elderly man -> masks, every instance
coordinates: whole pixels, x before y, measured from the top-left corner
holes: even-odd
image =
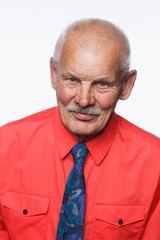
[[[95,240],[160,240],[160,184],[159,180],[160,168],[160,140],[155,136],[137,127],[115,113],[115,108],[118,100],[124,100],[128,98],[134,85],[136,77],[136,70],[129,70],[130,49],[128,41],[123,32],[110,22],[98,19],[85,19],[74,23],[65,29],[56,44],[54,55],[50,60],[51,78],[52,86],[56,91],[58,106],[32,115],[1,127],[0,132],[0,240],[7,240]]]

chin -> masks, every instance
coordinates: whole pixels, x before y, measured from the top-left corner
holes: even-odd
[[[88,127],[83,128],[85,127],[81,127],[80,129],[76,128],[77,129],[70,129],[71,134],[80,141],[87,141],[93,138],[99,134],[99,132],[95,131],[90,131],[92,130],[88,131],[90,130],[86,128]]]
[[[100,124],[95,124],[95,122],[81,121],[74,120],[70,119],[71,120],[64,123],[64,124],[70,133],[79,140],[82,141],[86,141],[96,136],[100,133],[102,132],[103,126],[102,128],[103,124],[104,123]]]

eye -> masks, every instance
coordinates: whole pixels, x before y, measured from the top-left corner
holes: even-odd
[[[69,77],[65,78],[65,81],[67,81],[67,83],[73,84],[77,82],[77,79],[76,79],[72,77]]]
[[[104,81],[100,81],[96,83],[97,87],[104,88],[108,88],[109,86],[108,82]]]
[[[100,92],[109,92],[113,86],[113,82],[112,82],[105,80],[97,80],[99,81],[95,81],[94,84],[95,89]]]

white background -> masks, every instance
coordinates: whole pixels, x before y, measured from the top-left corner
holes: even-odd
[[[160,78],[159,69],[160,62],[159,58],[160,54],[160,5],[159,0],[154,0],[150,1],[144,0],[136,0],[132,1],[128,0],[69,0],[65,1],[59,0],[0,0],[0,125],[20,118],[33,113],[56,105],[55,93],[52,89],[50,83],[49,64],[49,60],[53,52],[55,42],[59,35],[66,25],[79,18],[92,17],[104,18],[114,23],[122,28],[127,35],[130,41],[132,52],[132,63],[131,67],[137,69],[138,73],[137,81],[130,98],[126,101],[119,101],[116,112],[137,125],[159,136],[160,136],[160,111],[159,107],[160,99]]]

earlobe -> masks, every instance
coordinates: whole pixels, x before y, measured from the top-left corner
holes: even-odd
[[[56,74],[57,76],[56,71],[55,61],[53,57],[51,57],[50,60],[50,76],[51,84],[54,90],[56,87],[55,88],[56,83]]]
[[[123,86],[122,91],[119,98],[121,100],[125,100],[129,97],[134,86],[137,74],[137,71],[135,70],[131,70],[127,75],[123,81]]]

